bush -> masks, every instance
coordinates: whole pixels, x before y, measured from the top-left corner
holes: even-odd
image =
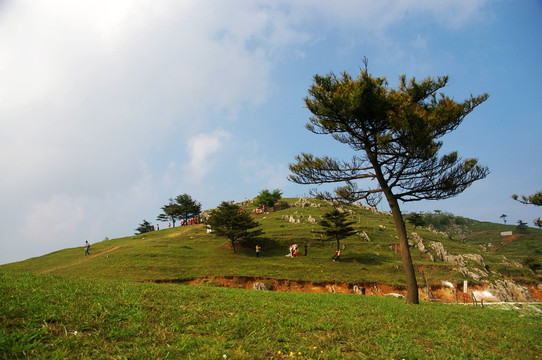
[[[528,257],[524,259],[523,264],[529,268],[533,271],[535,271],[535,272],[542,269],[542,265],[535,260],[535,259],[531,257]]]

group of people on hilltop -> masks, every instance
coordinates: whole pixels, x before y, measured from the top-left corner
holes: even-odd
[[[285,256],[290,257],[298,257],[299,253],[299,249],[297,244],[292,244],[289,248],[289,253]]]
[[[254,211],[255,214],[261,214],[265,213],[266,208],[263,204],[261,208],[255,208]]]
[[[289,253],[285,256],[290,257],[298,257],[299,255],[299,247],[298,245],[293,243],[289,248]],[[304,243],[304,256],[307,256],[308,248],[308,244],[306,243]]]
[[[193,225],[198,224],[202,222],[202,219],[198,218],[191,218],[191,219],[184,220],[186,219],[181,219],[179,222],[179,226]],[[156,227],[153,225],[151,225],[151,231],[159,231],[160,229],[159,224],[157,224]],[[168,229],[172,227],[171,221],[168,225]]]
[[[182,219],[180,221],[180,226],[193,225],[198,224],[202,221],[198,218],[193,218],[189,219],[186,219],[188,220]]]

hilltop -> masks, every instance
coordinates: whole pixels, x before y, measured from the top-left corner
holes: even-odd
[[[343,241],[344,250],[340,263],[331,262],[330,258],[334,251],[334,243],[322,241],[316,221],[330,208],[330,204],[320,200],[302,198],[298,199],[283,199],[281,206],[264,213],[254,215],[265,233],[261,240],[262,256],[256,259],[254,249],[255,243],[243,244],[235,254],[226,240],[208,233],[205,225],[201,224],[168,229],[99,242],[92,245],[90,256],[84,256],[82,247],[67,249],[19,262],[0,266],[0,272],[47,274],[95,279],[108,279],[139,282],[180,283],[204,283],[224,286],[253,288],[256,283],[274,290],[314,292],[337,292],[352,293],[365,288],[368,295],[405,294],[404,276],[393,221],[390,215],[361,205],[340,206],[355,223],[358,234]],[[541,275],[524,264],[528,258],[538,264],[542,263],[542,230],[529,228],[527,233],[518,235],[514,226],[468,220],[460,237],[422,227],[408,226],[412,257],[416,268],[421,300],[460,301],[472,301],[472,295],[485,301],[531,301],[542,298]],[[285,256],[291,243],[308,244],[308,255],[293,259]],[[468,293],[463,295],[463,282],[468,280]],[[512,231],[512,236],[501,236],[506,231]],[[246,210],[253,212],[254,208],[249,205]]]

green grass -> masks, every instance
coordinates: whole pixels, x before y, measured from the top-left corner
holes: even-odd
[[[281,359],[288,358],[311,359],[370,358],[401,359],[535,359],[541,356],[540,331],[542,327],[542,318],[530,316],[520,312],[477,307],[424,303],[419,306],[408,306],[398,299],[353,295],[263,292],[213,287],[94,280],[46,275],[3,274],[0,279],[0,358],[97,359],[222,359],[224,354],[229,359]]]
[[[509,311],[495,307],[476,307],[428,303],[408,307],[403,300],[356,295],[265,292],[217,287],[217,282],[209,281],[206,286],[178,285],[187,279],[210,277],[245,277],[299,281],[404,286],[401,257],[389,247],[398,243],[391,217],[352,207],[348,208],[358,230],[367,232],[372,241],[366,242],[357,235],[343,241],[344,249],[341,263],[331,262],[335,244],[320,240],[319,226],[308,222],[309,215],[317,219],[330,208],[329,207],[292,208],[257,216],[265,233],[261,258],[255,258],[254,244],[241,248],[235,255],[227,241],[206,233],[204,225],[169,229],[92,244],[90,256],[84,256],[83,245],[0,267],[0,358],[95,359],[224,359],[280,359],[294,357],[302,359],[378,358],[389,359],[534,359],[542,357],[540,337],[542,331],[540,309],[531,306],[524,310]],[[502,241],[500,231],[513,230],[514,226],[474,222],[471,235],[463,241],[456,241],[422,228],[415,229],[428,243],[439,240],[451,254],[480,253],[489,267],[503,272],[490,274],[488,280],[511,278],[522,283],[540,283],[540,274],[504,263],[503,254],[511,262],[520,262],[529,255],[541,263],[542,231],[533,228],[513,242]],[[427,255],[411,249],[420,288],[426,283],[438,287],[443,279],[460,285],[464,279],[454,266],[440,261],[431,262]],[[292,242],[309,244],[308,255],[293,259],[285,256]],[[291,223],[281,218],[291,215],[301,223]],[[485,252],[481,247],[491,242],[497,244]]]
[[[262,257],[256,260],[253,245],[241,249],[234,255],[227,241],[207,233],[203,225],[169,229],[92,244],[90,257],[83,257],[83,247],[68,249],[25,261],[1,266],[0,270],[78,276],[89,278],[112,278],[141,281],[150,280],[177,279],[211,276],[245,276],[314,281],[333,281],[349,283],[372,282],[404,287],[401,256],[390,249],[391,245],[398,244],[391,216],[377,214],[350,206],[357,230],[367,232],[372,241],[366,243],[359,234],[341,242],[345,247],[340,266],[328,260],[334,252],[334,242],[322,242],[319,233],[320,227],[307,221],[310,216],[317,219],[330,208],[323,207],[292,208],[256,216],[266,234],[262,240]],[[479,245],[488,243],[491,238],[494,244],[501,240],[500,232],[508,226],[475,222],[477,227],[473,235],[463,242],[455,241],[421,228],[415,229],[424,239],[427,247],[431,241],[440,241],[451,254],[481,253],[490,268],[506,270],[504,275],[529,283],[540,281],[539,277],[526,268],[511,268],[505,264],[502,255],[506,255],[508,261],[522,262],[527,256],[532,256],[542,264],[542,231],[529,228],[529,234],[506,246],[483,251]],[[443,280],[461,283],[464,277],[452,265],[441,262],[431,262],[428,256],[412,248],[411,253],[417,269],[418,283],[422,283],[421,269],[430,284],[439,284]],[[288,247],[293,242],[298,244],[309,243],[309,256],[292,259],[285,257]],[[281,218],[291,216],[301,221],[294,224]],[[491,274],[492,279],[500,278],[498,274]],[[413,228],[409,226],[408,233],[414,232]],[[380,225],[386,226],[382,231]]]

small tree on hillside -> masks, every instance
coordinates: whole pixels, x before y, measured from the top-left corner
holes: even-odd
[[[533,220],[534,225],[538,227],[540,229],[542,229],[542,219],[540,217],[537,219]]]
[[[506,223],[507,219],[506,221],[507,215],[505,214],[503,214],[500,216],[501,220],[502,218],[505,225]]]
[[[245,212],[237,205],[223,201],[218,207],[210,212],[210,216],[207,222],[216,236],[224,237],[230,240],[234,253],[236,252],[235,242],[239,240],[250,240],[263,234],[262,229],[254,229],[260,226],[260,224],[251,218],[251,216]]]
[[[184,219],[186,221],[189,219],[197,217],[201,212],[201,204],[193,199],[187,194],[183,194],[176,197],[175,201],[178,206],[178,211],[177,215],[180,219]]]
[[[412,213],[407,217],[407,221],[412,225],[414,225],[414,229],[416,229],[417,226],[425,226],[426,223],[422,214],[418,213]]]
[[[528,229],[527,223],[522,220],[518,220],[517,223],[516,229],[521,233],[526,233]]]
[[[347,220],[348,215],[345,211],[342,212],[335,208],[323,215],[321,219],[318,224],[324,228],[323,233],[326,237],[326,239],[332,241],[336,241],[337,249],[338,251],[340,248],[340,241],[349,237],[356,234],[356,230],[352,226],[355,222]]]
[[[265,189],[264,188],[254,200],[254,204],[258,206],[260,206],[264,205],[267,207],[272,207],[277,201],[281,199],[282,196],[282,192],[278,189],[274,189],[271,193],[269,190]]]
[[[143,220],[143,221],[136,230],[137,231],[139,232],[135,233],[137,235],[152,231],[152,226],[147,220]]]
[[[173,223],[173,227],[175,227],[176,220],[180,215],[180,208],[178,204],[173,201],[174,200],[170,198],[169,200],[169,204],[165,205],[161,208],[163,212],[157,216],[157,220],[159,221],[168,222],[168,221]]]
[[[448,77],[428,78],[420,82],[401,75],[398,89],[389,89],[386,79],[373,77],[367,70],[367,60],[363,59],[365,67],[356,80],[346,73],[339,77],[332,73],[325,76],[316,75],[304,103],[313,115],[306,127],[312,133],[327,135],[351,148],[355,152],[350,160],[345,161],[326,156],[317,157],[309,153],[303,153],[296,157],[296,163],[290,165],[290,180],[300,184],[344,183],[332,193],[311,191],[313,195],[352,202],[364,199],[371,204],[375,204],[384,196],[391,210],[400,244],[407,289],[406,303],[419,304],[417,281],[409,249],[407,233],[399,202],[446,199],[461,193],[475,181],[485,178],[489,172],[487,168],[477,165],[477,159],[462,160],[455,151],[442,157],[437,155],[443,144],[439,139],[459,126],[465,117],[488,98],[487,94],[476,97],[472,96],[463,102],[458,102],[438,92],[448,83]]]

